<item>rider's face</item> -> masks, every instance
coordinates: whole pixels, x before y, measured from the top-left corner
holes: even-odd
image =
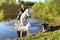
[[[25,4],[24,6],[22,3],[21,8],[25,8]]]

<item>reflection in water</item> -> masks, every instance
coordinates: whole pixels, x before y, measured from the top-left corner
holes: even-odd
[[[17,32],[17,31],[13,29],[4,23],[0,23],[0,40],[2,40],[6,38],[15,38],[16,37],[17,38],[18,37]]]
[[[10,26],[16,22],[16,20],[11,20],[13,21],[4,22],[0,23],[0,39],[11,38],[17,38],[18,36],[17,31],[10,27]],[[32,24],[30,25],[32,26],[29,30],[30,33],[36,33],[41,30],[41,29],[42,28],[37,26],[41,26],[41,22],[37,21],[39,20],[31,19],[30,18],[26,21]]]
[[[36,32],[40,31],[40,27],[30,27],[32,28],[28,31],[31,33],[38,33]]]

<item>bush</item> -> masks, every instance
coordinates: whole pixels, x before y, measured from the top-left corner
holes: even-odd
[[[32,6],[31,12],[32,12],[32,18],[36,18],[41,20],[44,21],[45,23],[46,21],[49,22],[49,24],[53,24],[52,22],[54,22],[54,25],[56,25],[57,26],[57,24],[60,24],[60,23],[59,23],[60,21],[55,24],[55,22],[60,19],[60,8],[59,8],[59,5],[60,5],[59,0],[56,2],[56,0],[52,1],[53,0],[47,1],[47,0],[45,0],[45,2],[44,3],[39,2],[39,3],[36,3]],[[56,17],[58,17],[56,18]],[[59,18],[58,18],[59,17]],[[55,21],[56,20],[56,21]]]
[[[0,22],[3,21],[4,15],[3,14],[3,10],[1,10],[0,13]]]

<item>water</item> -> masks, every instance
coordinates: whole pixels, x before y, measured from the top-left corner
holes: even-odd
[[[7,38],[17,38],[18,36],[17,31],[12,28],[11,25],[15,23],[17,21],[15,20],[11,20],[13,21],[4,22],[0,23],[0,39],[3,40]],[[30,33],[36,33],[40,31],[41,31],[41,22],[35,19],[32,19],[30,18],[26,21],[30,23],[31,23],[32,26],[29,30]]]

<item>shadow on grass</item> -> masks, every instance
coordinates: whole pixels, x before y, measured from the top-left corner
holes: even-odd
[[[60,30],[60,26],[51,26],[50,26],[48,31],[47,29],[47,32],[51,31]]]

